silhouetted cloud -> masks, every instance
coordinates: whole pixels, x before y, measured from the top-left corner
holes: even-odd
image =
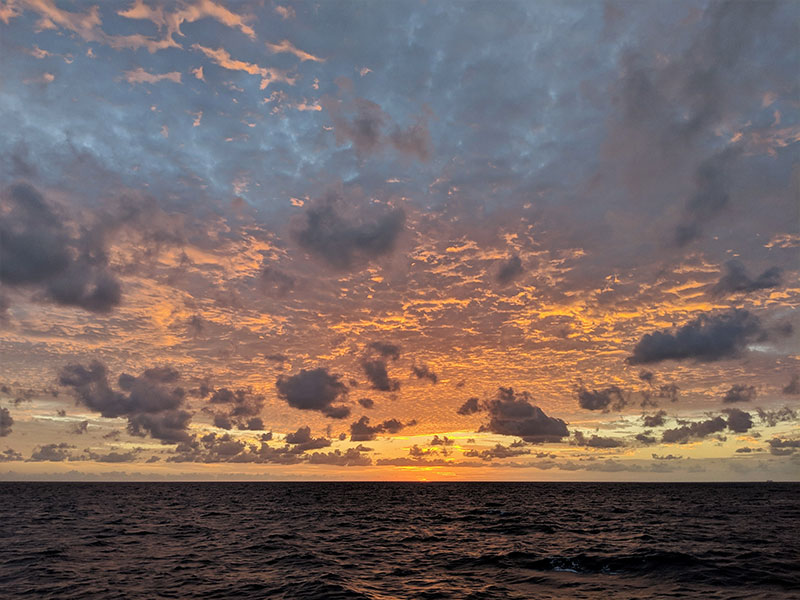
[[[388,359],[397,360],[400,358],[401,350],[400,346],[398,345],[383,341],[374,341],[367,345],[368,350],[373,350],[380,356]]]
[[[760,290],[778,287],[781,283],[782,273],[781,268],[775,267],[767,269],[754,279],[750,278],[743,264],[737,260],[730,260],[725,265],[725,272],[717,283],[711,288],[711,294],[717,297],[723,297],[737,293],[749,293]]]
[[[0,463],[5,462],[14,462],[23,460],[22,454],[10,448],[8,448],[0,453]]]
[[[183,389],[175,385],[180,377],[179,373],[171,367],[158,367],[145,370],[141,376],[135,376],[124,373],[119,376],[118,384],[122,391],[113,390],[108,380],[106,367],[98,361],[94,361],[87,367],[77,364],[68,365],[62,368],[59,375],[59,384],[72,388],[76,397],[82,404],[108,418],[128,417],[128,431],[133,435],[150,435],[165,442],[176,442],[188,439],[187,428],[192,415],[184,410],[178,410],[184,402],[185,394]]]
[[[727,420],[721,416],[714,417],[703,421],[686,423],[677,428],[666,430],[662,433],[662,443],[686,443],[693,439],[701,439],[729,428],[732,431],[740,433],[748,431],[753,425],[751,414],[737,409],[733,408],[722,411],[729,416]]]
[[[624,441],[619,439],[594,435],[588,437],[580,431],[575,431],[573,432],[575,445],[597,448],[615,448],[625,446]]]
[[[310,450],[318,449],[330,446],[332,441],[324,437],[316,438],[311,437],[311,427],[305,426],[299,428],[296,432],[287,434],[285,439],[286,443],[294,446],[293,451],[300,453]]]
[[[746,432],[753,427],[753,422],[752,417],[749,413],[736,408],[723,409],[723,413],[728,414],[727,425],[732,432],[742,433]]]
[[[368,456],[364,455],[358,448],[364,448],[360,446],[357,448],[349,448],[343,452],[338,449],[332,452],[322,453],[316,452],[311,454],[308,461],[311,464],[318,464],[342,466],[368,466],[372,464],[372,459]]]
[[[427,365],[423,364],[421,365],[413,365],[412,370],[413,374],[419,379],[427,379],[433,383],[436,384],[438,380],[438,377]]]
[[[405,213],[399,209],[373,209],[362,211],[356,216],[344,217],[341,213],[340,202],[335,195],[330,195],[307,209],[301,226],[293,232],[294,239],[302,248],[335,269],[343,271],[352,269],[357,263],[365,262],[387,254],[393,250],[397,239],[404,227]]]
[[[517,279],[524,274],[524,271],[520,257],[517,255],[513,255],[501,263],[496,275],[497,282],[501,285],[506,285]]]
[[[531,454],[531,450],[524,447],[511,445],[507,446],[498,443],[492,448],[481,450],[471,449],[463,452],[463,456],[470,458],[479,458],[484,461],[491,461],[497,459],[501,459]]]
[[[771,427],[775,426],[780,422],[792,421],[798,418],[798,414],[797,411],[785,405],[783,408],[774,410],[765,410],[759,407],[755,409],[761,421]]]
[[[372,389],[383,391],[395,391],[399,389],[401,383],[396,379],[391,379],[388,374],[387,365],[385,361],[380,359],[364,360],[362,364],[365,374],[371,385]]]
[[[92,231],[84,231],[82,237],[74,238],[64,223],[64,219],[54,211],[39,191],[27,183],[17,183],[4,190],[0,200],[7,210],[0,211],[0,282],[12,286],[35,286],[42,289],[46,298],[58,304],[77,307],[96,312],[108,312],[121,302],[121,287],[119,281],[107,268],[107,257],[102,235],[97,235]]]
[[[461,405],[457,411],[458,415],[469,415],[474,414],[480,411],[479,402],[479,398],[473,397],[467,400]]]
[[[652,453],[652,458],[656,460],[679,460],[683,458],[682,456],[669,454],[665,455],[659,455],[655,453]]]
[[[12,427],[14,423],[14,420],[7,408],[3,407],[4,408],[0,408],[0,437],[5,437],[12,433]]]
[[[667,413],[663,410],[659,410],[659,411],[652,415],[642,415],[642,421],[644,426],[650,428],[663,426],[665,422],[665,418]]]
[[[783,456],[793,454],[800,446],[800,440],[774,438],[768,441],[770,448],[770,453],[777,456]]]
[[[226,388],[220,388],[213,391],[210,396],[209,401],[212,405],[225,405],[229,411],[225,414],[217,413],[214,418],[215,425],[225,429],[231,429],[235,424],[239,429],[252,430],[258,430],[263,429],[263,422],[257,416],[263,408],[265,400],[263,395],[255,394],[251,388],[241,388],[233,390]]]
[[[484,408],[489,412],[489,422],[481,427],[479,431],[487,431],[503,435],[511,435],[519,437],[528,442],[536,442],[557,441],[569,435],[566,424],[563,420],[548,416],[537,406],[531,404],[532,397],[526,390],[516,395],[512,388],[500,387],[498,391],[496,397],[486,402]]]
[[[745,310],[736,310],[714,315],[704,314],[677,329],[646,334],[639,340],[627,362],[631,364],[655,363],[666,360],[679,360],[692,359],[702,362],[710,362],[738,356],[746,347],[748,343],[765,337],[766,333],[762,327],[758,318]]]
[[[432,446],[452,446],[456,441],[444,435],[441,439],[437,434],[430,440],[429,445]]]
[[[791,379],[789,383],[782,389],[782,393],[788,395],[800,395],[800,375],[794,374]]]
[[[366,409],[370,409],[374,407],[374,402],[372,399],[368,398],[364,397],[366,398],[361,398],[357,400],[358,404],[362,406],[362,407]]]
[[[70,450],[76,447],[70,445],[65,442],[60,443],[54,443],[42,445],[34,449],[29,460],[35,462],[43,462],[47,461],[54,462],[62,462],[71,458]]]
[[[89,420],[86,420],[73,424],[70,429],[70,432],[74,434],[79,435],[85,434],[88,430]]]
[[[350,407],[335,403],[345,400],[347,393],[347,387],[340,380],[339,375],[329,373],[326,368],[319,367],[311,370],[302,369],[299,373],[291,376],[280,375],[276,382],[276,386],[279,398],[285,400],[291,407],[302,410],[313,410],[321,412],[330,418],[346,418],[350,413]]]
[[[589,390],[583,386],[578,389],[578,399],[580,407],[589,410],[601,410],[606,413],[610,407],[616,410],[621,410],[626,406],[627,402],[623,391],[617,386],[611,386],[601,390]]]
[[[750,402],[756,398],[756,390],[754,386],[749,386],[741,384],[735,384],[726,392],[723,398],[723,403]]]
[[[389,419],[373,426],[370,425],[370,419],[363,415],[358,421],[354,422],[350,425],[350,437],[351,441],[367,441],[375,439],[379,434],[396,433],[406,427],[416,423],[413,421],[405,424],[396,419]]]

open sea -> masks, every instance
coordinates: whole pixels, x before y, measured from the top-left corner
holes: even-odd
[[[0,483],[0,596],[4,599],[166,598],[473,599],[621,599],[686,598],[711,599],[800,598],[800,484],[435,483]]]

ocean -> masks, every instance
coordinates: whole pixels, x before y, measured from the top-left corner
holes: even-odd
[[[652,599],[656,598],[765,599],[800,598],[800,484],[464,483],[0,483],[0,598],[70,599],[103,598],[149,599],[164,598],[477,599]]]

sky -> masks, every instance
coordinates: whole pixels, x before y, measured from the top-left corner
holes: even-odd
[[[800,6],[795,2],[445,2],[297,2],[0,0],[0,436],[0,479],[529,480],[797,480],[800,473],[800,164]]]

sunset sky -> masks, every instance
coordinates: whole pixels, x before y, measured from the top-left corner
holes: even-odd
[[[796,480],[800,471],[800,89],[799,4],[795,2],[296,2],[0,0],[0,478],[523,480]]]

